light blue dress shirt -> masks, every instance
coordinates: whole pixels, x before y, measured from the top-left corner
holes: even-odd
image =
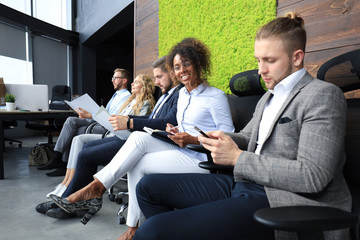
[[[203,83],[189,93],[184,86],[179,92],[179,96],[177,108],[177,120],[180,132],[185,132],[193,136],[197,136],[200,134],[193,127],[196,126],[205,132],[217,130],[221,130],[225,132],[233,132],[234,130],[231,113],[227,98],[225,94],[222,90],[208,86]],[[192,157],[202,160],[206,160],[206,155],[204,154],[195,152],[185,148],[180,148],[180,151]]]
[[[119,110],[121,107],[131,94],[127,89],[120,89],[122,90],[118,90],[110,100],[107,105],[106,108],[111,115],[114,114],[119,114]]]

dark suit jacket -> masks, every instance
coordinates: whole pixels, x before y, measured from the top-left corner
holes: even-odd
[[[179,90],[182,86],[183,85],[179,85],[171,94],[167,99],[160,109],[155,119],[152,119],[135,116],[130,116],[133,120],[133,131],[142,131],[144,126],[149,127],[154,129],[158,129],[165,130],[167,122],[168,123],[170,123],[175,126],[177,125],[176,115],[177,111],[177,103],[179,94]]]

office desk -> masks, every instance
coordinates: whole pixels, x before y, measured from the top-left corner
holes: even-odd
[[[4,147],[3,141],[4,143],[4,135],[3,120],[24,120],[22,121],[29,120],[46,120],[61,119],[65,119],[70,116],[75,116],[75,112],[73,111],[61,110],[39,111],[18,111],[20,110],[12,111],[8,111],[1,109],[0,110],[0,180],[5,178],[4,177],[4,161],[3,157]]]

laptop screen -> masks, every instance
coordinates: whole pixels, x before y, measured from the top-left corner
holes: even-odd
[[[49,111],[49,106],[48,85],[33,84],[35,85],[27,84],[5,84],[6,92],[13,94],[15,97],[15,104],[18,110],[42,111]]]

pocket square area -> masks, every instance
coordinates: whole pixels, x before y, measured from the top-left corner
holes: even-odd
[[[287,123],[292,121],[293,120],[287,117],[283,117],[282,119],[281,117],[278,123],[281,124]]]

